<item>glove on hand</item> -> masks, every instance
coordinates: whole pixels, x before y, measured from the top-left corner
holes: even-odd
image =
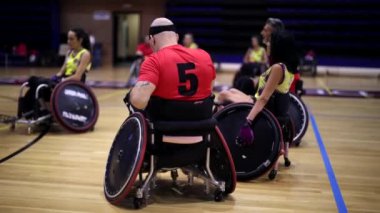
[[[235,143],[240,146],[248,146],[253,144],[254,139],[254,135],[253,131],[251,127],[252,125],[252,121],[251,121],[247,119],[247,120],[241,128],[238,135],[235,140]]]
[[[52,75],[54,76],[51,76],[50,80],[57,83],[60,82],[60,81],[62,77],[56,75]]]

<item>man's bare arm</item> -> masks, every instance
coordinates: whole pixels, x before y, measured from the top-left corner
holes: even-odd
[[[134,87],[132,89],[130,96],[130,103],[135,107],[139,109],[145,109],[148,103],[150,98],[156,87],[155,85],[147,81],[138,81]]]

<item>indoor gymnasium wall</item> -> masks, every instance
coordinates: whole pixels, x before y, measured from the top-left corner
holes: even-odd
[[[113,41],[113,31],[112,12],[136,12],[141,13],[141,36],[147,34],[150,23],[154,18],[165,15],[165,4],[166,0],[156,0],[152,1],[148,0],[132,0],[128,1],[118,0],[110,0],[106,1],[102,0],[83,0],[79,1],[75,0],[61,0],[60,4],[61,12],[61,31],[64,32],[73,27],[79,26],[83,28],[88,32],[93,34],[98,42],[102,44],[102,64],[106,66],[112,64],[113,53],[112,49]],[[111,16],[108,20],[94,20],[94,12],[97,12],[101,15],[103,11],[109,12]]]

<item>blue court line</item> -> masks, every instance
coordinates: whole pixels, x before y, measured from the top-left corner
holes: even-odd
[[[337,181],[331,164],[325,147],[316,122],[315,118],[309,109],[310,117],[310,118],[314,132],[317,141],[319,146],[322,157],[326,170],[329,180],[331,188],[332,189],[336,204],[339,213],[347,213],[347,209]]]

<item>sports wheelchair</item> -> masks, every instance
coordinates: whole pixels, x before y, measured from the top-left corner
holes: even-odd
[[[174,101],[152,98],[144,113],[131,111],[130,115],[120,127],[110,150],[105,171],[104,192],[106,199],[113,204],[118,204],[127,197],[132,198],[134,207],[139,208],[146,204],[150,196],[150,190],[156,188],[157,173],[170,172],[174,187],[177,186],[178,170],[182,170],[187,177],[187,186],[193,186],[195,176],[204,181],[206,194],[209,195],[212,189],[215,201],[222,201],[223,197],[233,192],[236,185],[236,174],[234,164],[228,147],[217,125],[216,121],[212,116],[213,98],[209,98],[195,102]],[[185,143],[190,137],[197,140],[190,143]],[[177,136],[177,140],[171,140]]]
[[[143,56],[136,56],[136,57],[132,62],[130,68],[130,72],[129,77],[127,81],[127,87],[130,87],[134,86],[137,81],[137,79],[139,75],[141,65],[143,61]]]
[[[268,178],[272,180],[276,177],[278,169],[278,158],[284,153],[285,166],[288,167],[291,163],[287,155],[288,146],[294,136],[293,123],[289,117],[280,117],[276,118],[269,110],[263,109],[254,120],[251,127],[254,133],[254,140],[253,145],[243,146],[235,142],[241,127],[245,121],[246,117],[254,105],[250,103],[234,103],[226,106],[214,114],[215,119],[218,121],[218,125],[231,151],[233,159],[234,160],[238,179],[241,180],[248,180],[258,178],[271,169]]]
[[[34,93],[29,90],[25,91],[29,86],[30,82],[25,82],[21,87],[18,102],[17,118],[12,125],[14,129],[16,124],[24,124],[28,125],[28,133],[31,133],[33,128],[37,127],[41,124],[50,124],[53,120],[56,121],[67,130],[78,133],[88,131],[93,129],[98,117],[99,109],[96,97],[88,87],[79,81],[66,81],[56,84],[46,79],[40,81]],[[50,103],[45,102],[50,99]]]
[[[298,67],[298,70],[304,75],[306,73],[310,73],[311,76],[314,77],[317,75],[317,64],[318,64],[317,60],[313,57],[311,57],[305,56],[305,57],[300,59],[300,63]]]

